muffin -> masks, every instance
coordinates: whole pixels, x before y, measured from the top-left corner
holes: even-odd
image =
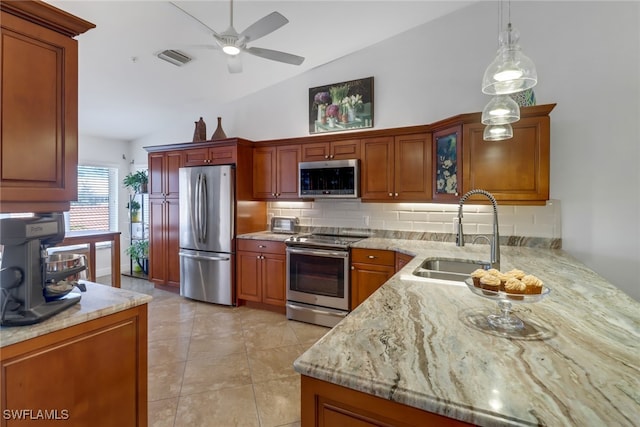
[[[487,273],[494,275],[496,275],[500,274],[500,272],[499,270],[494,268],[491,268],[487,270]]]
[[[483,290],[492,291],[490,292],[484,292],[485,294],[490,295],[495,295],[491,292],[497,293],[500,289],[500,279],[494,275],[490,274],[485,274],[480,280],[480,286]]]
[[[498,271],[496,274],[494,274],[499,280],[500,278],[500,291],[505,291],[505,285],[510,276],[504,273],[502,273]]]
[[[480,280],[483,276],[487,274],[487,271],[483,269],[475,269],[470,275],[473,281],[474,286],[476,287],[480,287]]]
[[[514,277],[510,277],[507,281],[505,285],[505,291],[508,298],[516,300],[522,300],[526,289],[526,285],[520,280]]]
[[[509,276],[514,277],[520,280],[526,275],[522,270],[517,269],[513,269],[505,273],[506,274]]]
[[[543,285],[543,282],[535,276],[531,275],[525,275],[522,279],[522,282],[526,285],[525,294],[541,294]]]

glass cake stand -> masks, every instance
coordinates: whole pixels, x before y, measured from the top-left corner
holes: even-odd
[[[541,294],[525,295],[518,295],[508,294],[502,291],[492,291],[475,287],[472,279],[468,278],[464,282],[470,290],[475,294],[482,297],[496,301],[500,310],[499,314],[491,314],[487,316],[488,323],[495,328],[506,331],[516,331],[524,328],[524,322],[516,316],[511,313],[513,302],[520,303],[532,303],[539,302],[549,294],[551,289],[544,285]]]

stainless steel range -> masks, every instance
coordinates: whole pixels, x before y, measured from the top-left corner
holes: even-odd
[[[286,242],[286,265],[287,301],[286,308],[287,318],[330,327],[334,326],[349,313],[350,298],[350,255],[349,248],[352,243],[362,240],[365,236],[341,236],[317,234],[307,234],[290,237]]]

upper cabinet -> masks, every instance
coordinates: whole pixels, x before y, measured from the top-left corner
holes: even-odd
[[[342,160],[355,159],[360,159],[360,139],[353,139],[351,140],[345,140],[326,142],[302,144],[302,161]]]
[[[0,212],[40,212],[69,210],[70,202],[77,199],[78,129],[78,45],[74,37],[96,26],[43,2],[3,0],[0,4],[1,16],[0,51],[2,78],[0,94],[2,108],[0,142],[1,163],[0,168]]]
[[[549,197],[550,133],[550,121],[549,114],[556,104],[521,108],[521,119],[512,125],[514,134],[513,138],[505,141],[483,141],[484,125],[476,122],[463,125],[463,169],[462,183],[463,193],[476,188],[484,189],[492,193],[499,202],[510,204],[543,204]]]
[[[253,197],[260,200],[269,200],[284,199],[286,200],[299,199],[298,192],[298,177],[297,179],[298,164],[301,158],[301,146],[298,144],[293,145],[262,147],[256,147],[253,152]]]
[[[185,150],[184,155],[184,166],[187,167],[195,166],[216,165],[232,164],[236,163],[237,157],[237,149],[235,143],[232,143],[214,147]]]
[[[361,197],[363,201],[405,201],[418,202],[430,200],[432,191],[431,164],[431,135],[427,133],[414,134],[363,139],[361,145]]]

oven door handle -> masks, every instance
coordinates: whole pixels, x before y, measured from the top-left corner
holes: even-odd
[[[305,248],[303,249],[299,249],[287,247],[286,251],[293,254],[312,255],[324,257],[348,258],[350,252],[344,251],[329,251],[313,250]]]

